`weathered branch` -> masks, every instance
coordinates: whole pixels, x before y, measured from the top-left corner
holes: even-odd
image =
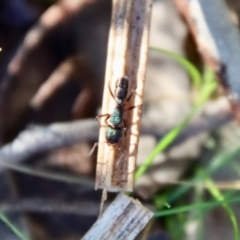
[[[20,163],[36,154],[75,144],[84,141],[96,141],[98,134],[98,125],[96,121],[91,119],[92,120],[85,120],[66,123],[57,123],[47,126],[32,126],[24,131],[11,143],[0,148],[0,172],[5,167],[9,167],[4,163],[13,163],[15,164]],[[186,127],[176,140],[178,142],[197,134],[206,131],[212,131],[222,125],[230,121],[232,118],[229,110],[220,110],[219,112],[207,116],[207,115],[195,120]],[[142,126],[142,134],[150,134],[159,139],[163,137],[170,129],[161,129],[157,123],[155,124],[143,121]]]
[[[83,120],[85,121],[79,121],[68,123],[62,124],[64,123],[54,124],[46,127],[42,126],[30,126],[27,130],[22,132],[12,143],[2,147],[0,150],[0,160],[6,160],[12,163],[17,163],[34,155],[35,154],[55,149],[66,146],[69,146],[75,143],[88,140],[93,140],[97,138],[98,127],[95,121]]]
[[[190,1],[186,0],[175,0],[178,7],[184,16],[196,41],[198,49],[204,60],[213,70],[227,92],[227,93],[230,98],[236,119],[240,122],[240,84],[239,80],[240,72],[240,32],[231,20],[229,11],[224,0],[194,0]]]
[[[82,239],[83,240],[97,239],[102,240],[114,239],[123,240],[131,240],[135,238],[153,216],[152,212],[141,205],[139,201],[122,194],[119,194],[117,197],[87,233]]]
[[[1,211],[6,212],[37,213],[61,213],[78,215],[97,216],[99,213],[99,204],[98,202],[84,201],[69,201],[57,200],[56,202],[56,199],[52,200],[47,199],[35,198],[26,199],[22,198],[24,199],[9,199],[6,201],[0,201],[0,205]]]

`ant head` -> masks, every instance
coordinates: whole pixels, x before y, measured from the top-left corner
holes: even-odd
[[[116,87],[122,88],[127,90],[129,85],[129,82],[128,77],[124,76],[124,77],[119,78],[117,82]]]
[[[129,81],[127,77],[122,77],[117,80],[114,94],[116,100],[119,105],[122,105],[127,95],[128,91]]]

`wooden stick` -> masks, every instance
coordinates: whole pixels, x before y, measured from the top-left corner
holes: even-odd
[[[131,99],[124,106],[125,109],[134,106],[138,106],[142,105],[142,100],[147,58],[151,8],[152,0],[132,0],[128,1],[122,0],[113,0],[113,5],[111,25],[109,38],[108,51],[103,102],[102,109],[103,114],[111,114],[116,104],[116,102],[111,95],[109,91],[109,84],[113,92],[116,86],[116,81],[120,78],[126,76],[129,80],[129,94],[136,88],[135,93]],[[124,190],[129,191],[133,191],[134,176],[138,143],[139,139],[139,132],[141,112],[141,107],[136,107],[131,110],[124,112],[123,118],[126,122],[126,136],[122,136],[120,142],[115,146],[106,143],[105,133],[106,131],[106,124],[103,118],[101,120],[101,126],[99,140],[99,147],[97,163],[96,182],[95,188],[105,188],[109,191],[119,191]]]
[[[139,201],[131,198],[123,194],[119,194],[112,204],[108,208],[104,213],[92,227],[82,239],[83,240],[97,239],[102,240],[114,239],[123,240],[130,240],[134,239],[145,226],[152,217],[153,213],[141,205]]]

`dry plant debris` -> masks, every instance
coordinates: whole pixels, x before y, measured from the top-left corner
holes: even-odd
[[[139,131],[143,90],[146,68],[148,45],[151,10],[151,0],[143,1],[119,1],[115,0],[113,3],[112,18],[109,38],[107,64],[106,70],[103,102],[102,109],[102,114],[112,114],[113,109],[116,107],[116,102],[110,94],[109,87],[115,89],[117,80],[122,77],[126,76],[129,81],[128,94],[135,91],[132,97],[128,102],[124,103],[124,109],[134,106],[136,107],[124,113],[123,119],[126,123],[126,136],[123,135],[117,146],[106,141],[106,123],[102,117],[100,122],[101,126],[99,140],[99,145],[96,176],[96,189],[101,188],[105,188],[109,191],[118,191],[122,190],[133,191],[134,176],[136,161],[137,149],[139,137]]]
[[[130,240],[134,239],[145,226],[152,217],[153,213],[141,205],[139,201],[129,197],[120,193],[114,201],[87,233],[81,240],[96,240],[94,239],[103,240],[115,239],[118,240]]]
[[[240,88],[239,79],[240,71],[239,67],[240,63],[240,34],[230,17],[230,13],[224,0],[195,0],[191,1],[183,0],[175,0],[176,4],[186,20],[193,35],[196,41],[198,49],[205,63],[212,68],[227,93],[231,103],[235,117],[240,123]]]

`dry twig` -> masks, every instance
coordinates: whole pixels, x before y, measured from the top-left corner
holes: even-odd
[[[6,201],[1,201],[0,204],[1,211],[5,212],[9,212],[36,213],[61,213],[78,215],[97,216],[99,212],[99,205],[97,202],[83,201],[75,202],[77,201],[71,201],[55,200],[36,198],[23,198],[21,199],[9,199]],[[88,209],[88,211],[85,210]]]
[[[81,86],[83,88],[75,102],[72,110],[74,118],[83,118],[84,114],[86,115],[86,112],[89,112],[89,108],[91,109],[90,103],[93,97],[93,85],[92,87],[93,78],[92,69],[90,70],[89,66],[85,62],[85,58],[78,56],[72,56],[68,58],[64,61],[56,68],[45,82],[41,86],[31,101],[31,106],[36,109],[41,108],[45,103],[48,100],[61,88],[65,85],[71,80],[80,78],[86,81],[79,81]]]
[[[108,208],[82,239],[83,240],[99,239],[100,240],[116,239],[121,240],[131,240],[135,238],[152,217],[154,214],[147,209],[143,207],[139,201],[128,197],[122,194],[119,194],[112,204]]]
[[[54,100],[53,95],[60,85],[66,83],[68,77],[72,77],[76,81],[75,86],[79,86],[79,90],[82,89],[72,107],[72,111],[74,118],[83,118],[95,116],[95,110],[99,103],[102,97],[102,82],[103,70],[105,63],[105,50],[107,43],[107,32],[109,28],[111,4],[109,0],[89,0],[85,1],[77,0],[70,1],[66,0],[60,0],[46,10],[37,22],[29,31],[24,38],[18,40],[21,44],[11,60],[6,71],[0,85],[0,124],[1,138],[2,142],[7,142],[11,141],[15,133],[19,131],[22,127],[29,120],[29,116],[33,109],[30,106],[31,100],[40,87],[44,82],[43,89],[49,91],[49,94],[35,96],[32,106],[42,105],[44,100],[50,97]],[[60,114],[69,111],[70,106],[67,108],[56,109]],[[93,44],[89,39],[98,39],[98,44]],[[61,73],[61,78],[56,79],[62,83],[54,81]],[[10,56],[16,50],[10,52]],[[46,79],[50,83],[44,83]],[[51,105],[51,101],[47,104]],[[40,117],[45,117],[44,114]],[[68,102],[63,100],[64,103]]]
[[[36,154],[45,152],[59,148],[72,145],[82,141],[95,141],[98,136],[98,126],[95,120],[83,120],[67,123],[57,123],[47,126],[34,126],[30,127],[24,131],[11,143],[0,148],[0,171],[7,167],[8,169],[10,163],[19,163],[31,157]],[[209,116],[205,116],[200,119],[197,119],[187,126],[179,136],[175,142],[183,141],[189,137],[207,131],[211,131],[228,122],[232,119],[229,110],[224,111],[220,110],[219,112]],[[159,139],[163,137],[170,129],[160,129],[158,125],[151,124],[142,122],[142,134],[150,134]],[[5,161],[8,164],[4,164]]]
[[[138,106],[142,105],[143,88],[145,76],[147,56],[151,9],[151,0],[130,1],[118,0],[113,0],[112,18],[109,38],[107,64],[106,71],[104,93],[102,109],[103,114],[107,113],[111,114],[116,105],[116,103],[109,92],[109,84],[112,90],[115,88],[117,79],[126,76],[129,80],[129,93],[136,88],[135,93],[131,99],[124,106],[126,109],[132,106]],[[140,116],[140,107],[136,107],[130,111],[126,111],[123,118],[126,122],[126,137],[122,137],[117,148],[110,144],[106,144],[105,134],[106,128],[101,126],[99,140],[99,147],[97,164],[96,183],[96,188],[105,188],[109,191],[116,191],[123,190],[132,191],[133,187],[138,142],[139,138]],[[101,124],[104,125],[104,119],[102,118]]]
[[[223,0],[194,0],[190,1],[186,0],[175,0],[178,7],[184,16],[197,43],[198,49],[204,60],[213,70],[227,92],[232,104],[233,110],[236,118],[240,123],[240,86],[239,82],[240,70],[239,66],[240,64],[240,34],[237,28],[230,19],[230,14],[226,4]]]
[[[98,129],[97,124],[93,121],[84,120],[80,122],[73,122],[69,124],[53,124],[47,127],[43,127],[35,126],[30,127],[25,131],[20,134],[11,144],[8,144],[1,148],[0,155],[1,161],[5,160],[11,163],[17,163],[34,155],[38,153],[44,152],[62,147],[71,145],[77,142],[96,139]],[[89,129],[92,129],[93,131],[88,132]],[[78,129],[78,131],[75,130]]]

